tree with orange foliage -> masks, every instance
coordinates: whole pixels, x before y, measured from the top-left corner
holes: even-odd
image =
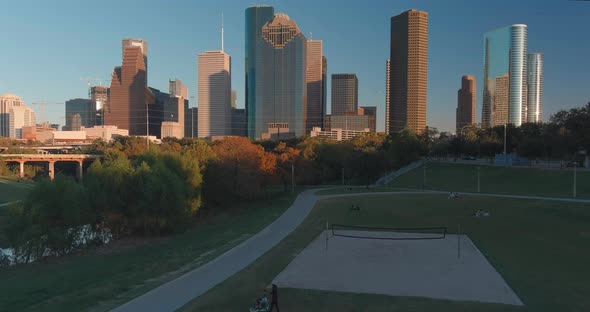
[[[276,156],[276,172],[280,177],[284,186],[284,191],[287,192],[289,183],[295,179],[292,175],[293,167],[295,163],[301,152],[300,150],[291,147],[287,147],[286,142],[280,142],[278,146],[273,149],[273,152]]]
[[[251,199],[255,197],[261,189],[263,170],[264,151],[262,147],[251,143],[250,140],[244,137],[228,137],[215,143],[212,148],[216,156],[216,159],[211,160],[205,175],[205,188],[204,193],[206,200],[209,204],[227,204],[227,201],[234,198],[247,199]]]

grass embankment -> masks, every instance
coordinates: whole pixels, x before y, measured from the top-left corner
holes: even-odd
[[[245,311],[278,274],[325,228],[325,220],[335,223],[355,225],[397,227],[447,226],[451,233],[456,232],[457,226],[461,225],[461,233],[467,233],[525,304],[524,308],[504,305],[462,302],[416,298],[289,289],[280,289],[280,308],[285,311],[487,311],[590,311],[590,286],[587,282],[590,278],[590,252],[587,247],[590,243],[590,205],[533,200],[522,200],[481,197],[465,197],[452,201],[444,195],[423,194],[413,195],[365,196],[324,200],[318,204],[307,219],[287,238],[253,264],[187,305],[184,311]],[[490,212],[491,216],[487,218],[475,218],[471,216],[475,210],[480,208]],[[361,211],[352,211],[348,208],[351,200],[360,205]]]
[[[571,168],[567,170],[522,168],[442,163],[428,163],[425,170],[422,166],[399,177],[391,183],[390,187],[422,189],[424,180],[424,171],[426,171],[426,189],[462,192],[477,192],[477,172],[480,167],[480,193],[487,193],[557,197],[573,197],[573,172]],[[590,171],[577,171],[577,198],[590,198]]]
[[[21,200],[26,196],[28,192],[33,186],[33,184],[29,182],[17,182],[17,181],[1,177],[0,178],[0,205],[11,202]]]
[[[24,199],[33,186],[33,184],[26,182],[18,182],[14,179],[10,179],[2,177],[0,177],[0,248],[6,247],[7,243],[4,234],[4,229],[8,212],[8,208],[5,204]]]
[[[0,311],[79,311],[83,310],[106,311],[188,271],[207,262],[238,244],[259,231],[282,214],[284,210],[290,206],[296,195],[275,190],[268,192],[257,201],[248,203],[237,203],[232,209],[208,217],[184,234],[164,238],[129,241],[126,247],[122,247],[123,241],[114,244],[119,248],[109,248],[86,251],[82,254],[66,256],[60,259],[52,259],[30,265],[0,269]]]

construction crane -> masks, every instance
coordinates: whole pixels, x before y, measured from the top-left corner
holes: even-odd
[[[45,120],[44,119],[44,115],[45,105],[62,105],[65,103],[63,102],[46,102],[42,100],[43,101],[35,102],[31,103],[31,105],[39,105],[40,109],[39,108],[40,113],[40,117],[41,117],[40,121],[41,125]]]

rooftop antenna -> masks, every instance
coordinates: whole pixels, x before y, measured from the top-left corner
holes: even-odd
[[[223,12],[221,15],[221,50],[224,51],[224,27]]]

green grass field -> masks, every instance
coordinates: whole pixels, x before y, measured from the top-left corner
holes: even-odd
[[[489,193],[554,197],[573,197],[573,170],[567,170],[517,168],[444,163],[427,163],[426,168],[426,189],[463,192],[477,192],[477,168],[480,168],[480,192]],[[422,189],[424,178],[424,168],[420,167],[397,178],[390,186],[400,188],[409,188]],[[590,171],[577,171],[577,198],[590,198]]]
[[[268,191],[265,197],[255,202],[237,204],[230,211],[206,218],[206,221],[184,234],[165,238],[150,240],[140,246],[132,246],[107,253],[93,250],[80,255],[73,255],[24,266],[0,269],[0,311],[79,311],[83,310],[106,311],[190,270],[203,264],[235,246],[260,230],[279,216],[294,200],[296,194]]]
[[[462,233],[467,233],[525,304],[525,308],[502,305],[414,298],[290,289],[280,289],[281,310],[288,311],[488,311],[590,311],[590,265],[590,252],[587,247],[590,243],[590,204],[563,203],[538,200],[521,200],[485,197],[465,197],[452,201],[447,199],[445,195],[421,194],[416,195],[367,195],[360,197],[323,200],[317,205],[306,220],[289,236],[256,262],[184,307],[183,311],[246,311],[277,274],[281,272],[324,228],[326,219],[333,223],[370,226],[409,227],[447,226],[451,233],[455,231],[460,223]],[[475,210],[481,208],[490,212],[491,216],[487,218],[475,218],[471,216]],[[347,209],[352,201],[361,205],[361,211],[351,211]]]

